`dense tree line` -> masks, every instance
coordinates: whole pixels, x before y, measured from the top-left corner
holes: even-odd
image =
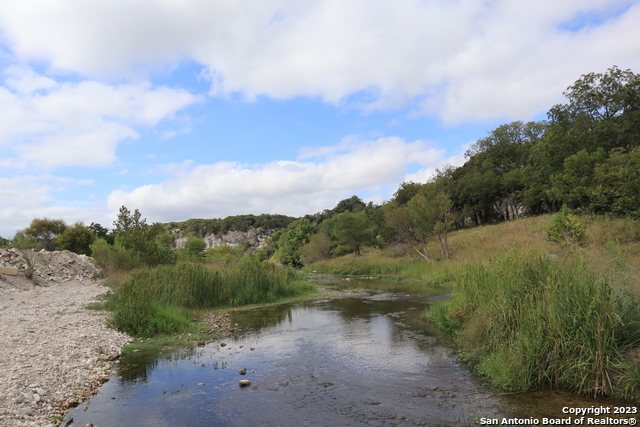
[[[501,125],[476,142],[466,154],[466,163],[458,168],[448,167],[441,170],[427,183],[403,182],[391,200],[380,206],[366,204],[356,196],[343,200],[333,209],[306,216],[305,234],[300,234],[298,223],[273,237],[266,252],[281,262],[296,265],[350,252],[358,254],[362,245],[392,246],[402,252],[427,260],[435,258],[426,248],[430,241],[438,241],[440,249],[439,258],[449,258],[447,235],[451,230],[515,219],[524,216],[558,212],[562,206],[588,214],[605,214],[640,219],[640,75],[613,67],[603,73],[585,74],[564,92],[568,103],[556,105],[548,111],[547,120],[525,123],[518,121]]]
[[[207,234],[223,234],[231,230],[238,231],[246,231],[252,228],[274,229],[277,230],[286,227],[297,219],[295,218],[277,214],[263,214],[261,215],[244,215],[230,216],[223,219],[191,219],[180,222],[171,222],[163,224],[165,231],[172,232],[179,229],[181,233],[187,235],[192,234],[203,238]]]

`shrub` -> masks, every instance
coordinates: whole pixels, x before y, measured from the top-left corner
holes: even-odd
[[[95,241],[95,237],[89,228],[85,226],[82,222],[76,222],[75,224],[65,229],[56,239],[57,244],[61,250],[68,250],[78,254],[91,255],[90,245]]]
[[[110,274],[116,270],[128,270],[134,268],[134,263],[131,255],[124,246],[119,238],[115,238],[114,245],[109,245],[105,239],[100,238],[90,245],[92,256],[98,266],[102,269],[105,274]]]
[[[35,264],[37,261],[37,255],[34,250],[42,249],[41,242],[33,236],[28,234],[24,231],[18,231],[15,235],[11,243],[14,248],[19,249],[23,260],[26,264],[25,277],[33,280],[37,284],[33,275]]]
[[[554,216],[550,225],[547,231],[549,238],[554,241],[559,243],[574,244],[579,244],[584,242],[586,227],[587,226],[579,222],[577,216],[565,205],[563,205],[560,211]]]
[[[207,245],[203,239],[194,236],[190,236],[185,243],[185,249],[187,253],[193,256],[198,256],[205,250]]]

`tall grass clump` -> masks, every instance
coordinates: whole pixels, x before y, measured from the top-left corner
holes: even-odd
[[[462,355],[494,386],[507,390],[521,391],[545,387],[561,388],[595,396],[612,394],[625,387],[623,376],[638,377],[638,369],[621,372],[620,364],[640,341],[640,313],[632,295],[617,287],[613,287],[609,276],[591,273],[587,261],[580,256],[572,254],[560,261],[539,255],[521,255],[514,253],[492,262],[467,266],[457,278],[454,295],[451,300],[435,307],[430,314],[442,328],[453,333]]]
[[[277,298],[293,295],[303,290],[301,284],[295,282],[295,273],[290,269],[267,263],[263,263],[248,257],[240,262],[214,270],[198,263],[185,263],[173,265],[166,265],[134,271],[130,276],[115,286],[111,304],[114,310],[109,322],[113,327],[136,336],[148,336],[161,333],[173,333],[185,330],[190,324],[193,310],[271,301]]]

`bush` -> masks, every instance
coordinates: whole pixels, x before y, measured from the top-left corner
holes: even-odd
[[[187,253],[193,256],[199,256],[205,250],[207,245],[203,239],[194,236],[190,236],[185,243],[185,249]]]
[[[95,237],[89,228],[85,226],[82,222],[77,222],[72,226],[68,227],[55,239],[61,251],[62,250],[68,250],[78,254],[91,255],[90,245],[94,242]]]
[[[35,250],[43,249],[40,241],[33,236],[28,234],[24,231],[18,231],[15,235],[11,243],[13,247],[20,250],[23,260],[27,266],[25,273],[25,277],[33,280],[37,284],[33,275],[35,264],[37,261]]]
[[[116,270],[130,270],[135,266],[131,255],[124,246],[119,238],[116,237],[113,246],[108,244],[105,239],[100,238],[90,245],[92,256],[98,266],[102,269],[105,274],[110,274]]]
[[[574,244],[579,244],[584,242],[586,226],[578,221],[578,219],[566,205],[563,205],[561,209],[553,218],[550,226],[547,231],[549,238],[554,241],[559,243]]]

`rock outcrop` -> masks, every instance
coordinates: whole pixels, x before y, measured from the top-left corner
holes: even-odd
[[[254,228],[250,228],[246,231],[239,231],[231,230],[223,234],[206,234],[203,238],[208,248],[214,248],[225,244],[231,247],[236,247],[248,243],[253,247],[257,248],[261,248],[267,240],[276,230],[272,229]],[[188,237],[177,237],[174,242],[174,248],[183,248]]]

